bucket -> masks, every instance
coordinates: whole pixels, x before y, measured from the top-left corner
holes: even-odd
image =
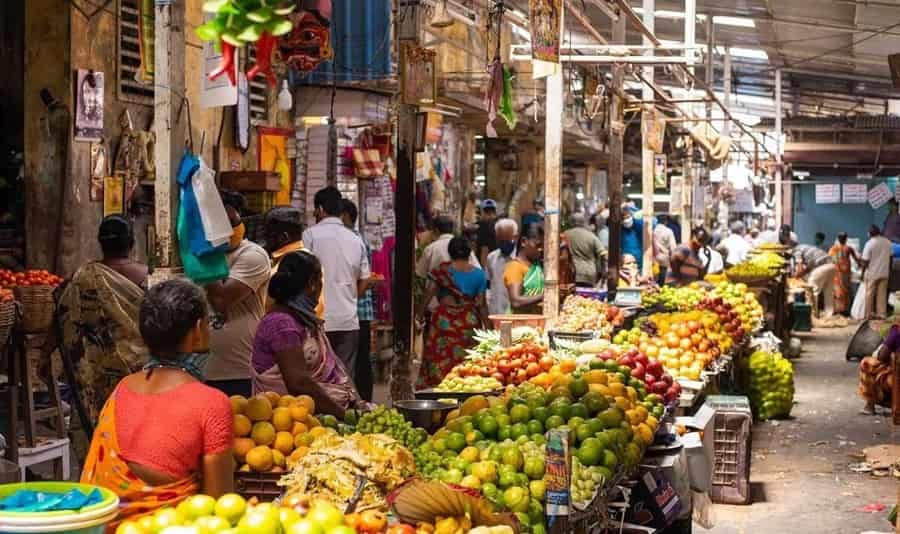
[[[115,519],[118,513],[119,505],[118,496],[104,488],[99,488],[103,499],[100,503],[86,507],[77,512],[69,511],[41,512],[0,512],[0,534],[37,533],[104,534],[107,524]],[[88,494],[97,487],[85,484],[62,482],[30,482],[25,483],[0,485],[0,500],[20,490],[26,490],[65,493],[75,488]]]

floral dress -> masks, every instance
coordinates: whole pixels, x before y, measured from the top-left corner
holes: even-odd
[[[478,296],[468,296],[457,286],[450,271],[449,263],[445,263],[430,273],[431,281],[437,285],[441,298],[438,306],[432,313],[426,340],[422,365],[418,381],[418,389],[437,386],[453,367],[464,360],[467,348],[471,348],[475,331],[481,324],[478,307]]]
[[[849,310],[850,304],[850,289],[851,265],[850,246],[837,243],[830,249],[829,254],[834,260],[836,267],[833,279],[834,283],[834,313],[845,313]]]

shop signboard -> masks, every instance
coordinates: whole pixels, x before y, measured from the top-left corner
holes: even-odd
[[[841,197],[841,188],[840,184],[816,184],[815,189],[815,200],[817,204],[833,204],[840,203]]]
[[[863,204],[867,202],[868,187],[867,184],[842,184],[842,202],[845,204]]]
[[[888,186],[883,182],[868,191],[867,199],[870,205],[874,209],[879,209],[893,197],[893,194]]]

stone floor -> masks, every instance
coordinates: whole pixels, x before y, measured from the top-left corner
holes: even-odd
[[[845,351],[856,327],[839,329],[819,329],[800,336],[803,341],[803,355],[793,362],[795,370],[795,405],[790,420],[761,423],[754,426],[751,477],[753,503],[747,506],[714,505],[715,525],[710,532],[695,525],[695,532],[709,532],[717,534],[809,533],[826,534],[855,534],[868,531],[893,532],[885,517],[888,512],[871,513],[860,510],[866,505],[881,504],[889,508],[898,498],[898,481],[850,472],[848,464],[856,462],[850,455],[872,445],[900,442],[900,428],[893,428],[887,415],[869,416],[857,415],[862,404],[857,394],[857,363],[845,361]]]

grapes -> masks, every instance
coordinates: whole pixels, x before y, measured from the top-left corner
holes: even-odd
[[[423,429],[415,428],[397,411],[393,409],[388,409],[383,406],[378,406],[372,411],[360,415],[355,430],[363,434],[385,434],[397,440],[410,449],[414,449],[426,441],[427,433]]]

